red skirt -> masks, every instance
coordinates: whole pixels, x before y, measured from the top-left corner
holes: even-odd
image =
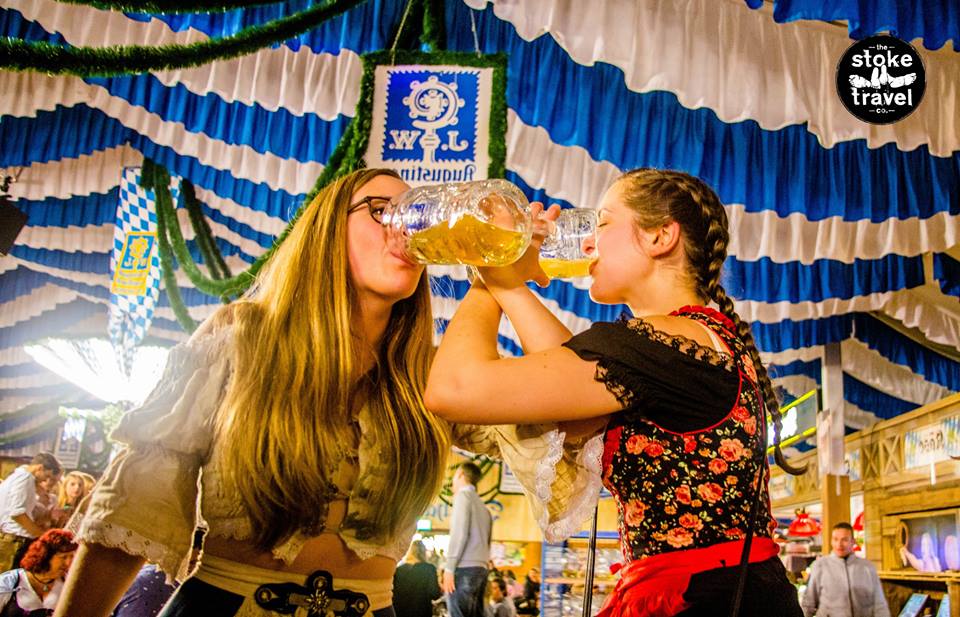
[[[743,540],[718,544],[707,548],[686,550],[662,554],[634,561],[620,570],[621,577],[614,590],[606,600],[597,617],[671,617],[689,607],[682,597],[693,575],[708,570],[739,565],[744,545]],[[749,563],[761,562],[779,554],[779,547],[771,538],[761,537],[752,539],[749,557]]]

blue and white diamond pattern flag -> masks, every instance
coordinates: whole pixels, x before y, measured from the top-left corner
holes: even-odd
[[[121,357],[121,366],[126,374],[130,373],[136,346],[143,340],[151,323],[159,295],[160,270],[159,251],[157,244],[157,223],[155,194],[141,185],[141,168],[125,167],[121,179],[115,226],[114,244],[111,259],[112,280],[110,310],[108,326],[111,341]],[[179,196],[180,178],[171,178],[172,201],[176,204]]]

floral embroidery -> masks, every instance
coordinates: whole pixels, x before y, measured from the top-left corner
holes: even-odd
[[[686,528],[692,529],[698,532],[703,526],[702,520],[697,516],[690,513],[686,513],[679,518],[680,525]]]
[[[646,446],[648,440],[645,436],[639,435],[633,435],[627,440],[626,447],[627,451],[631,454],[640,454]]]
[[[719,485],[713,482],[702,484],[697,488],[698,495],[704,500],[711,504],[717,502],[723,495],[723,488]]]
[[[721,439],[720,447],[718,448],[718,452],[723,459],[729,462],[733,462],[738,460],[743,456],[744,452],[743,443],[738,439]]]
[[[659,456],[664,453],[665,449],[662,445],[656,442],[652,442],[647,445],[643,450],[644,454],[650,457],[654,458]]]
[[[708,431],[679,434],[668,431],[637,414],[617,414],[608,432],[604,457],[603,482],[618,501],[621,541],[627,561],[667,552],[697,548],[744,538],[752,504],[757,466],[752,454],[764,451],[763,435],[759,428],[765,410],[758,389],[744,381],[739,398],[726,418]],[[741,342],[731,334],[733,328],[723,315],[690,308],[686,314],[713,329],[730,348],[732,354],[719,353],[681,337],[671,337],[658,332],[641,319],[627,320],[626,325],[634,332],[660,341],[706,362],[752,379],[755,375],[754,367]],[[603,382],[622,401],[641,402],[644,392],[632,392],[604,371]],[[768,510],[759,515],[752,526],[755,536],[771,536],[771,516]],[[765,483],[758,498],[769,504],[767,487]]]
[[[637,499],[633,499],[625,505],[624,519],[629,526],[637,526],[644,520],[644,513],[646,509],[646,505],[641,501]]]
[[[728,465],[723,459],[716,458],[711,460],[708,467],[712,474],[718,475],[724,473],[728,469]]]
[[[740,405],[736,405],[731,413],[731,417],[738,422],[742,423],[750,418],[750,413],[748,409]]]
[[[679,527],[673,529],[668,532],[666,540],[672,546],[676,548],[681,548],[693,544],[693,534],[687,530]]]

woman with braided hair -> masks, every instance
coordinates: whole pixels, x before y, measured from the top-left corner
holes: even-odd
[[[575,336],[543,306],[525,284],[529,280],[546,283],[534,248],[512,267],[482,269],[446,331],[429,377],[425,402],[434,412],[456,422],[565,422],[567,442],[588,439],[582,451],[580,476],[572,480],[547,468],[534,498],[545,502],[546,523],[571,507],[560,498],[595,498],[601,480],[617,500],[621,544],[625,562],[617,588],[599,613],[603,616],[746,615],[789,617],[802,615],[795,592],[779,560],[768,494],[766,413],[773,418],[775,442],[779,442],[779,405],[747,324],[741,320],[720,282],[729,239],[726,213],[716,194],[701,180],[681,172],[639,168],[620,177],[601,200],[597,233],[583,248],[593,256],[591,298],[601,304],[627,304],[634,317],[598,324]],[[510,318],[526,353],[522,358],[499,358],[496,335],[502,312]],[[786,471],[797,472],[786,464],[777,445],[776,460]],[[592,472],[594,483],[583,483],[582,476]],[[559,457],[543,456],[545,466]]]

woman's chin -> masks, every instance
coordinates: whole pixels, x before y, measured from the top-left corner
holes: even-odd
[[[619,302],[594,280],[589,289],[589,295],[592,301],[601,304],[615,304]]]

